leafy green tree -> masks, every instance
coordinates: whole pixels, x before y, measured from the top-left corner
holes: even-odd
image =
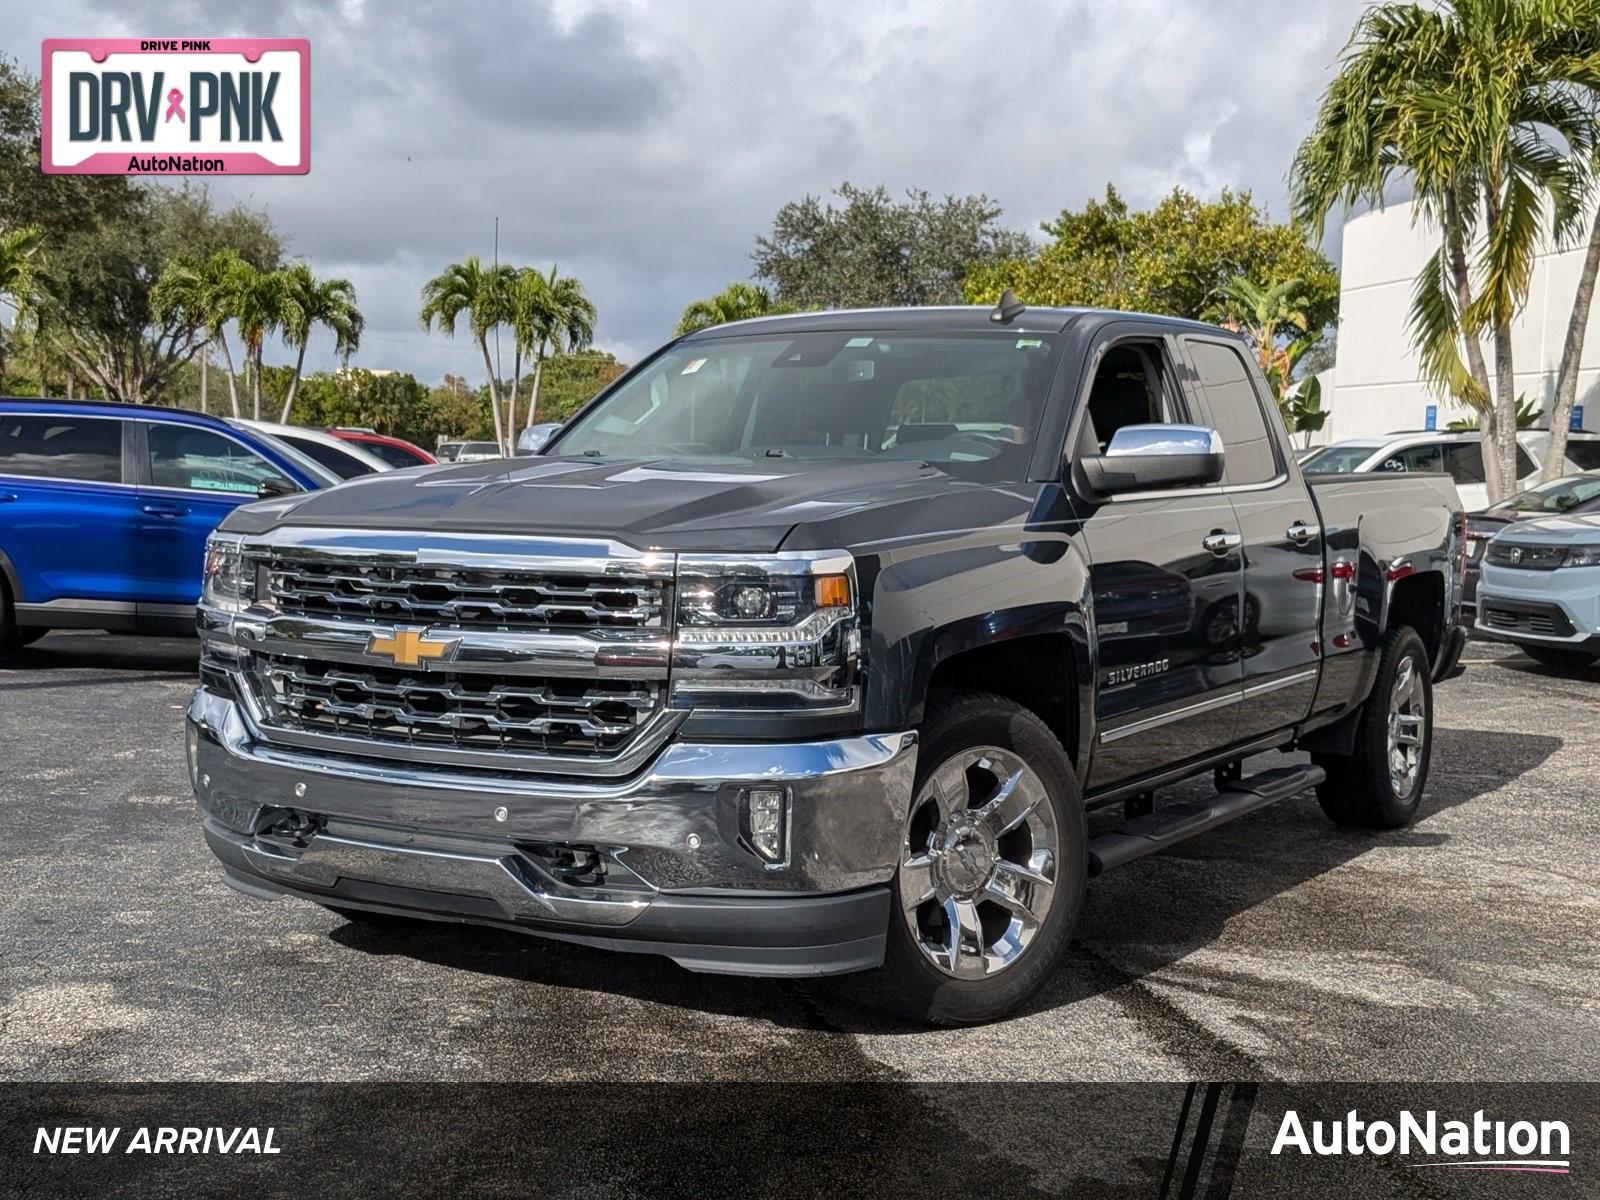
[[[1321,343],[1324,330],[1313,323],[1305,281],[1290,279],[1268,286],[1241,277],[1220,287],[1216,301],[1202,314],[1204,318],[1241,333],[1251,341],[1284,420],[1292,431],[1320,429],[1326,416],[1320,411],[1320,385],[1314,379],[1295,387],[1302,360]],[[1302,399],[1298,418],[1292,400],[1295,395]]]
[[[968,301],[992,305],[1009,286],[1023,303],[1042,305],[1079,305],[1164,314],[1199,319],[1226,285],[1237,279],[1302,281],[1307,320],[1319,328],[1336,319],[1339,285],[1333,265],[1308,242],[1301,227],[1272,222],[1247,192],[1223,191],[1218,201],[1205,201],[1178,187],[1149,211],[1134,211],[1110,184],[1103,200],[1090,200],[1081,211],[1066,210],[1041,228],[1052,240],[1039,251],[976,270],[965,286]]]
[[[282,327],[284,339],[296,353],[296,361],[283,403],[280,420],[287,421],[295,398],[311,333],[316,326],[327,327],[335,336],[335,352],[345,361],[358,349],[364,320],[357,306],[355,289],[348,280],[340,278],[319,279],[306,262],[297,261],[280,272],[284,289]]]
[[[489,337],[497,326],[510,323],[512,318],[511,289],[517,278],[516,272],[509,265],[486,267],[476,255],[468,255],[462,262],[451,264],[424,285],[419,320],[424,330],[430,330],[436,323],[447,336],[454,336],[458,319],[465,315],[473,337],[481,351],[488,381],[494,436],[503,453],[508,447],[502,417],[502,386],[488,348]]]
[[[552,351],[569,353],[588,347],[593,338],[596,310],[577,278],[561,275],[554,264],[546,276],[529,267],[519,271],[511,288],[511,325],[516,341],[516,369],[518,376],[524,355],[530,356],[534,364],[526,422],[528,426],[534,425],[546,357]],[[517,384],[513,382],[508,428],[514,428],[516,422]]]
[[[38,256],[42,235],[36,226],[25,226],[16,229],[0,230],[0,299],[9,301],[20,318],[34,294],[36,276],[40,265]],[[0,324],[0,391],[4,390],[7,344],[5,327]]]
[[[548,359],[544,373],[543,416],[546,420],[563,421],[601,390],[623,374],[628,369],[610,353],[601,350],[587,349],[573,353],[554,355]]]
[[[904,202],[894,201],[884,186],[869,190],[844,183],[834,194],[843,204],[837,207],[813,195],[784,205],[775,216],[771,233],[756,240],[755,275],[774,284],[777,300],[801,309],[961,303],[963,285],[974,268],[1028,254],[1031,244],[1025,235],[998,227],[1001,208],[985,195],[949,196],[937,201],[926,191],[910,190]]]
[[[713,296],[693,302],[685,307],[675,331],[676,335],[680,336],[702,329],[730,322],[795,311],[792,306],[775,302],[767,287],[740,281],[731,283],[722,291]]]
[[[1548,223],[1559,241],[1573,237],[1580,227],[1600,129],[1596,123],[1600,59],[1600,3],[1595,0],[1447,0],[1435,6],[1378,4],[1364,12],[1290,173],[1296,211],[1319,228],[1335,204],[1380,203],[1397,175],[1410,184],[1418,215],[1440,231],[1440,245],[1417,279],[1409,325],[1425,376],[1439,391],[1479,412],[1489,451],[1483,455],[1491,501],[1502,499],[1515,485],[1515,391],[1511,321],[1526,299],[1537,249]],[[1580,281],[1567,348],[1560,379],[1575,394],[1577,361],[1600,255],[1599,223],[1591,231],[1586,280]],[[1552,427],[1551,464],[1562,462],[1566,419]],[[1493,339],[1494,387],[1481,345],[1485,334]]]

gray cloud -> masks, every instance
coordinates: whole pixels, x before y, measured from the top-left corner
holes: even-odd
[[[560,265],[583,279],[600,308],[599,343],[632,358],[665,338],[685,302],[749,275],[752,243],[784,201],[850,181],[944,192],[986,191],[1004,206],[1007,223],[1027,229],[1115,183],[1132,202],[1149,203],[1178,184],[1209,194],[1224,186],[1250,189],[1279,216],[1285,211],[1284,172],[1363,0],[1269,11],[1241,0],[1005,5],[877,0],[649,0],[426,4],[341,3],[216,5],[189,33],[309,36],[313,47],[313,167],[310,176],[220,180],[217,193],[266,205],[298,254],[355,282],[369,324],[361,359],[435,378],[445,371],[479,374],[471,346],[416,327],[417,292],[426,277],[466,253],[490,254],[498,215],[503,260]],[[154,1],[64,0],[0,29],[0,50],[35,64],[43,36],[171,34],[170,5]],[[312,344],[314,366],[331,363],[331,345]]]

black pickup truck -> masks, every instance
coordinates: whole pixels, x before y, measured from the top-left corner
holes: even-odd
[[[534,458],[395,472],[240,508],[212,538],[200,616],[202,680],[188,713],[189,761],[209,843],[240,892],[309,898],[355,920],[439,919],[484,923],[592,945],[665,955],[694,970],[771,975],[849,975],[873,1002],[934,1023],[991,1020],[1025,1000],[1060,962],[1091,877],[1312,787],[1335,823],[1392,829],[1413,819],[1429,772],[1433,687],[1460,655],[1461,510],[1449,478],[1411,474],[1304,479],[1247,344],[1218,328],[1163,317],[1003,306],[831,312],[739,322],[674,340],[595,398]],[[1203,773],[1217,780],[1208,802],[1154,805],[1156,788]],[[1274,749],[1310,755],[1244,778],[1244,759]]]

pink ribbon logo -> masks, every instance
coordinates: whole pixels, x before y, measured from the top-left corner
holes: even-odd
[[[183,94],[179,88],[173,88],[168,95],[169,105],[165,115],[164,122],[169,122],[175,117],[181,121],[187,120],[182,106]]]

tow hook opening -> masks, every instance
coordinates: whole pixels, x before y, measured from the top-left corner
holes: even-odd
[[[566,885],[577,887],[598,887],[606,882],[607,862],[596,847],[561,843],[521,843],[518,847],[539,869]]]
[[[325,816],[287,808],[268,808],[263,810],[258,820],[257,836],[283,842],[296,848],[305,848],[311,840],[325,828],[327,821]]]

